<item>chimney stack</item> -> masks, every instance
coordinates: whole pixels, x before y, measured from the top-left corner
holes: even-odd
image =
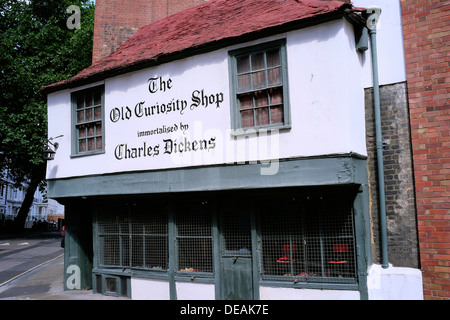
[[[141,27],[204,2],[208,0],[135,0],[131,1],[127,0],[96,0],[94,33],[93,54],[93,63],[105,57],[135,33]]]

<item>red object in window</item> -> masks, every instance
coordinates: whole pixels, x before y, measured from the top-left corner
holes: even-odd
[[[292,253],[297,252],[297,245],[295,244],[289,245],[291,244],[283,244],[282,247],[282,252],[285,253],[291,253],[291,249],[292,249]],[[277,263],[288,263],[296,261],[293,258],[292,261],[290,256],[282,256],[284,257],[280,257],[277,261]]]
[[[282,246],[282,252],[286,252],[290,253],[291,252],[290,247],[292,247],[292,252],[297,252],[297,246],[296,244],[292,244],[292,246],[289,244],[285,244],[283,245]]]
[[[349,251],[349,247],[348,244],[333,244],[333,252],[347,252]]]
[[[280,257],[277,261],[277,263],[288,263],[293,262],[296,260],[291,260],[289,256],[283,256],[285,257]]]
[[[333,252],[342,253],[349,252],[349,245],[347,244],[333,244]],[[347,260],[333,260],[328,262],[331,264],[340,264],[347,263]]]

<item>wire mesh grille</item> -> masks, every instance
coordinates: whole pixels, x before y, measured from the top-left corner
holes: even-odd
[[[166,211],[164,207],[157,207],[150,211],[149,211],[143,207],[134,207],[131,212],[132,216],[131,226],[132,234],[132,262],[130,266],[162,271],[168,269],[168,224]]]
[[[124,205],[102,210],[98,213],[97,219],[98,231],[98,262],[100,266],[110,266],[143,268],[158,271],[164,271],[168,269],[168,245],[167,216],[164,208],[155,207],[151,210],[146,209],[146,207],[137,205],[129,206]]]
[[[234,256],[239,255],[251,255],[252,246],[251,235],[251,228],[250,211],[245,208],[230,207],[228,208],[224,208],[222,212],[221,219],[222,247],[224,255],[230,254]]]
[[[180,272],[194,272],[213,273],[213,252],[212,221],[211,212],[207,203],[201,203],[199,204],[185,205],[176,209],[175,223],[177,230],[176,236],[177,244],[177,253],[178,261],[177,270]]]
[[[256,208],[249,208],[242,204],[224,204],[220,211],[218,218],[221,241],[221,255],[252,255],[252,243],[251,231],[254,226],[261,244],[253,244],[260,254],[263,280],[291,281],[300,282],[356,283],[357,277],[354,224],[351,199],[342,194],[334,196],[299,197],[295,198],[277,197],[263,199]],[[153,206],[139,205],[127,205],[104,207],[97,213],[97,244],[96,255],[98,266],[106,267],[136,268],[154,271],[167,271],[169,267],[169,226],[168,213],[165,206]],[[181,203],[174,208],[174,269],[180,275],[186,275],[194,272],[197,276],[214,277],[214,242],[212,228],[212,211],[207,203]],[[250,212],[257,212],[255,217],[259,225],[252,225]]]
[[[353,216],[350,203],[341,199],[326,199],[321,196],[315,199],[307,198],[297,201],[293,201],[289,204],[269,203],[263,208],[261,216],[262,261],[263,279],[306,281],[322,281],[326,278],[326,282],[355,282],[356,276],[356,265],[354,235]]]

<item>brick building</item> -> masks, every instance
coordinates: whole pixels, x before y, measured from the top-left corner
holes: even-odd
[[[96,0],[93,59],[93,63],[106,56],[136,32],[139,28],[173,14],[201,3],[206,0],[137,0],[133,1],[111,0]]]
[[[413,154],[415,189],[419,235],[421,267],[423,273],[424,293],[425,299],[449,299],[450,295],[450,200],[450,110],[449,97],[450,69],[449,65],[450,17],[450,2],[429,0],[401,0],[405,50],[407,83],[411,129],[411,142]]]

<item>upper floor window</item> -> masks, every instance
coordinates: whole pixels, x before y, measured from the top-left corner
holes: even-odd
[[[85,155],[103,152],[104,148],[104,127],[103,123],[104,95],[104,85],[76,92],[72,94],[73,122],[74,137],[72,152],[73,155]]]
[[[230,65],[232,84],[231,83],[232,99],[232,120],[234,129],[274,127],[282,128],[290,126],[289,113],[285,40],[265,44],[237,50],[230,52]]]

